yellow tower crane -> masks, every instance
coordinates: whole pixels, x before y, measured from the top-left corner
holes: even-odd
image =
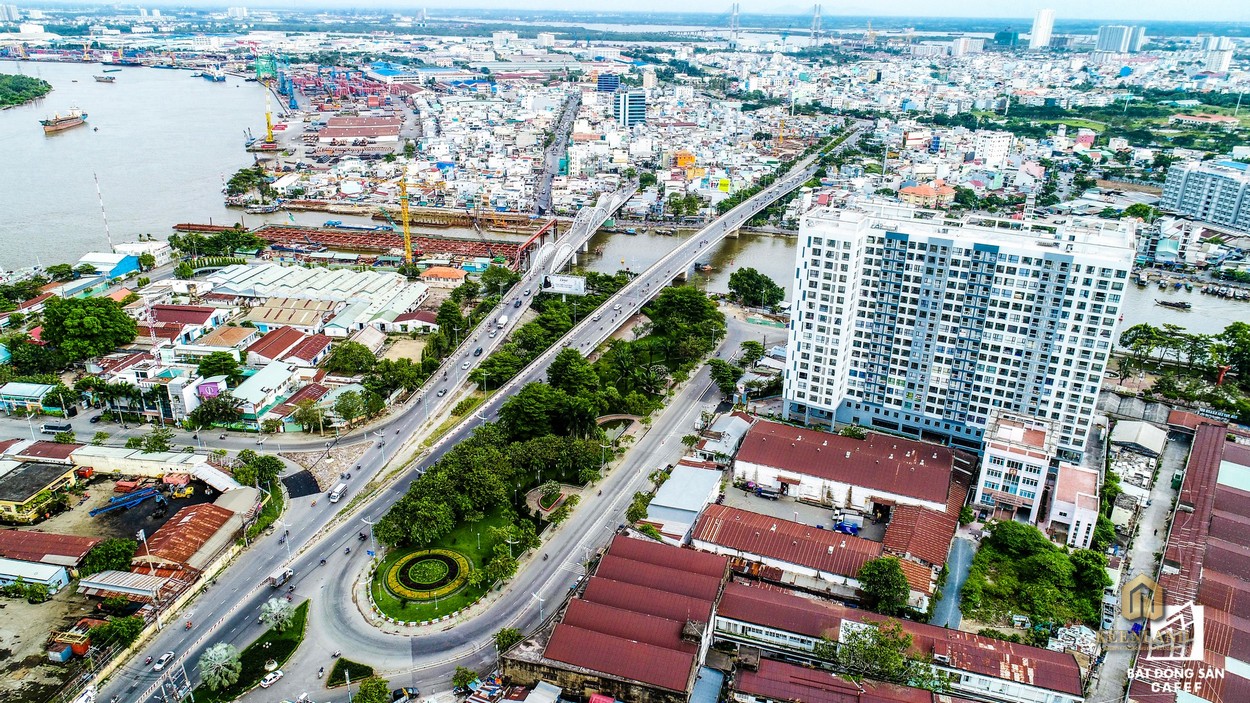
[[[409,216],[409,197],[405,173],[401,178],[400,183],[400,194],[401,218],[404,247],[404,263],[410,266],[413,262],[412,245]]]
[[[274,143],[274,110],[269,100],[269,95],[265,94],[265,144],[270,144]]]

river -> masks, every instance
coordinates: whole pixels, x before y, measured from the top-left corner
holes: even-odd
[[[104,67],[99,64],[0,62],[0,72],[41,78],[52,84],[54,90],[40,101],[0,112],[0,151],[7,162],[0,175],[4,206],[0,220],[0,268],[11,269],[42,263],[73,262],[86,251],[108,251],[104,224],[92,174],[97,174],[113,241],[135,240],[142,233],[166,237],[177,222],[230,223],[240,220],[241,211],[225,209],[221,191],[224,181],[239,168],[250,164],[253,158],[242,149],[245,129],[264,130],[265,89],[232,76],[223,84],[192,77],[189,71],[128,67],[116,73],[113,85],[92,80]],[[75,105],[88,113],[88,125],[45,136],[38,121]],[[246,216],[250,225],[261,218]]]
[[[1192,333],[1214,334],[1219,332],[1228,324],[1235,321],[1250,322],[1250,301],[1237,301],[1217,298],[1194,291],[1176,290],[1160,291],[1155,284],[1140,289],[1130,281],[1126,286],[1122,308],[1121,330],[1143,322],[1158,326],[1169,323],[1179,325]],[[769,276],[792,294],[797,237],[763,234],[743,233],[737,238],[728,238],[712,250],[707,262],[713,266],[711,271],[695,274],[695,284],[712,292],[727,292],[729,275],[738,268],[750,266]],[[602,256],[582,255],[582,265],[591,271],[610,272],[625,269],[640,271],[653,263],[673,248],[675,238],[688,237],[692,232],[682,232],[677,237],[663,236],[645,232],[634,235],[597,233],[590,243],[591,252],[601,248]],[[1190,311],[1172,309],[1154,304],[1156,299],[1186,301],[1194,305]]]

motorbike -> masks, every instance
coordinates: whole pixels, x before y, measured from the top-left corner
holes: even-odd
[[[344,553],[346,554],[350,554],[351,552],[350,547],[345,547]]]
[[[318,672],[318,679],[321,679],[324,675],[324,667],[321,667]]]
[[[219,438],[223,440],[226,438],[226,434],[225,433],[221,433],[219,436]]]
[[[192,621],[187,621],[185,625],[185,630],[189,630],[192,629],[193,625]]]
[[[325,566],[327,562],[324,558],[320,560],[320,564],[321,566]]]
[[[543,560],[545,561],[548,560],[549,556],[548,554],[544,554],[543,556]]]
[[[367,539],[367,535],[362,532],[358,534],[358,539],[359,541],[363,541]]]
[[[341,656],[341,651],[337,650],[333,652],[332,657],[333,658],[337,658]]]

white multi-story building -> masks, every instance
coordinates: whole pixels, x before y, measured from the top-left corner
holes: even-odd
[[[1144,26],[1106,25],[1099,27],[1095,50],[1100,52],[1123,53],[1131,53],[1140,51],[1146,39]]]
[[[1000,168],[1004,165],[1009,154],[1013,143],[1013,136],[1010,132],[991,130],[978,130],[974,135],[973,143],[975,156],[987,166]]]
[[[1050,502],[1047,531],[1054,540],[1061,541],[1071,548],[1088,549],[1091,544],[1101,505],[1099,495],[1100,479],[1098,470],[1060,462],[1053,494]]]
[[[1204,69],[1208,71],[1219,73],[1227,72],[1231,68],[1234,52],[1231,48],[1224,50],[1213,50],[1205,52],[1204,57]]]
[[[784,414],[821,422],[853,423],[980,450],[983,431],[993,412],[1016,412],[1054,421],[1061,459],[1080,457],[1086,441],[1102,376],[1117,330],[1122,296],[1135,255],[1136,222],[1070,218],[1061,221],[976,219],[976,223],[895,203],[860,200],[842,209],[822,208],[809,211],[801,220],[784,391]]]
[[[1029,48],[1034,50],[1039,49],[1044,49],[1049,46],[1052,34],[1055,15],[1053,9],[1046,8],[1038,11],[1033,22],[1030,34]]]
[[[1169,169],[1160,205],[1164,209],[1205,222],[1250,233],[1250,165],[1236,161],[1199,162],[1195,161],[1182,165],[1175,165]]]
[[[1043,488],[1056,456],[1057,438],[1052,421],[1011,413],[994,413],[985,430],[981,470],[973,504],[1000,519],[1008,520],[1020,519],[1036,523]]]

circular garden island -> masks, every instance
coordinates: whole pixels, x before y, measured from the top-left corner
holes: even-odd
[[[370,589],[377,612],[400,622],[420,622],[433,621],[462,609],[478,600],[487,589],[469,586],[469,578],[474,569],[468,557],[456,551],[442,548],[433,549],[400,550],[387,556],[374,573]]]

